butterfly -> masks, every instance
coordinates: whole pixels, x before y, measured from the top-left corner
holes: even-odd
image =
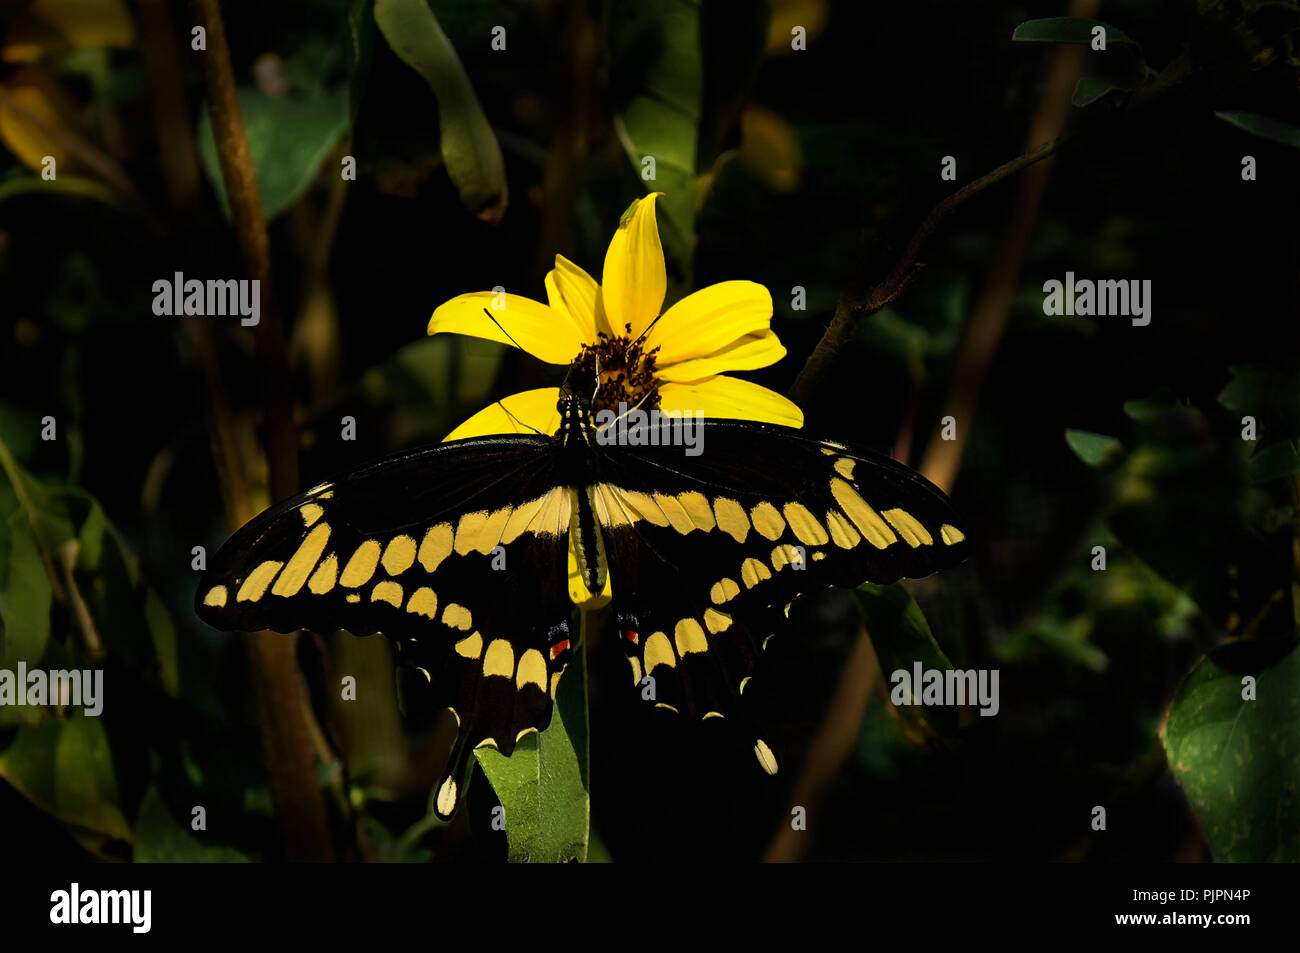
[[[565,387],[558,402],[559,432],[476,437],[391,456],[344,474],[262,512],[234,534],[215,555],[195,594],[197,615],[220,630],[382,633],[397,642],[401,660],[434,707],[450,707],[458,726],[457,739],[432,803],[443,819],[455,813],[474,748],[488,745],[508,756],[522,737],[548,727],[558,682],[575,649],[570,588],[575,575],[592,600],[608,599],[635,687],[651,702],[698,719],[732,718],[748,735],[761,768],[775,774],[776,756],[753,728],[743,697],[766,641],[786,626],[793,599],[828,587],[922,577],[962,562],[969,545],[946,496],[923,477],[887,456],[812,437],[786,426],[735,419],[690,419],[625,414],[598,426],[589,399]]]

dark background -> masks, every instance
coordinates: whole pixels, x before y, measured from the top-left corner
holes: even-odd
[[[970,561],[911,590],[954,666],[1001,669],[1000,716],[970,717],[944,738],[911,735],[877,690],[801,841],[801,857],[819,860],[1209,860],[1211,851],[1155,734],[1175,689],[1199,657],[1258,618],[1253,638],[1291,633],[1289,604],[1266,608],[1290,573],[1288,480],[1246,489],[1239,415],[1218,401],[1237,364],[1290,373],[1297,353],[1296,151],[1250,136],[1213,115],[1232,108],[1296,120],[1297,73],[1284,26],[1239,27],[1253,4],[1103,2],[1099,17],[1136,39],[1154,72],[1191,50],[1195,75],[1138,117],[1123,116],[1122,97],[1072,111],[1070,126],[1095,125],[1055,159],[1008,319],[977,399],[958,420],[972,428],[952,495],[976,550]],[[602,43],[587,84],[590,138],[575,199],[556,214],[542,186],[548,148],[574,108],[565,59],[570,4],[433,2],[503,146],[511,203],[497,225],[467,211],[437,161],[437,104],[422,80],[378,40],[353,127],[307,191],[270,225],[277,304],[298,341],[291,354],[303,487],[390,450],[435,441],[490,398],[557,381],[562,371],[480,344],[451,345],[436,366],[423,329],[434,307],[460,293],[499,285],[539,299],[549,256],[559,251],[596,274],[619,214],[643,188],[612,130],[628,68]],[[109,728],[123,814],[130,820],[150,787],[182,818],[196,786],[223,826],[212,838],[256,859],[280,857],[242,643],[194,619],[191,546],[217,547],[227,533],[210,450],[202,375],[180,321],[151,315],[152,282],[180,270],[195,276],[240,274],[238,248],[206,177],[191,208],[163,212],[156,232],[128,207],[36,192],[0,200],[0,433],[26,469],[42,480],[85,487],[119,528],[174,623],[181,691],[165,697],[141,682],[131,718]],[[842,290],[885,275],[928,210],[947,194],[1022,151],[1056,46],[1010,42],[1017,23],[1065,13],[1062,3],[830,3],[806,51],[763,56],[741,105],[762,106],[798,146],[793,188],[781,192],[764,177],[764,144],[744,143],[735,119],[701,147],[713,179],[697,216],[693,286],[744,277],[769,286],[787,359],[752,378],[785,391],[823,331]],[[797,640],[777,640],[755,679],[762,719],[784,771],[767,779],[739,740],[645,710],[627,686],[624,664],[602,635],[590,647],[592,832],[612,860],[759,860],[768,848],[859,628],[851,598],[832,592],[796,607]],[[966,323],[990,272],[1018,185],[1013,177],[962,205],[924,250],[925,271],[895,305],[862,323],[804,405],[808,430],[887,449],[904,440],[916,466],[947,398]],[[376,859],[420,816],[450,737],[447,723],[399,726],[382,639],[304,638],[298,654],[327,734],[349,753],[338,771],[347,790],[331,817],[343,856]],[[258,57],[289,64],[311,43],[333,52],[317,75],[328,89],[348,82],[344,3],[224,4],[236,79],[250,84]],[[139,48],[104,53],[107,80],[63,70],[64,82],[102,130],[104,96],[117,129],[108,148],[157,210],[168,208]],[[129,858],[130,843],[80,834],[0,779],[0,818],[10,855]],[[1041,283],[1071,270],[1081,277],[1150,279],[1153,321],[1044,317]],[[486,825],[494,795],[480,774],[456,822],[420,842],[432,860],[502,859],[505,839]],[[214,338],[231,405],[250,435],[259,433],[264,396],[252,356],[223,325]],[[710,3],[704,14],[705,100],[725,77],[751,11]],[[350,717],[323,697],[324,672],[356,670],[378,708]],[[1109,468],[1090,468],[1065,443],[1070,428],[1120,437],[1127,455]],[[345,184],[332,241],[323,241],[341,153],[358,155],[359,179]],[[313,254],[325,253],[324,318],[304,305]],[[200,69],[182,49],[186,101],[196,117],[203,94]],[[1087,826],[1093,804],[1108,804],[1109,830],[1100,837]],[[484,38],[495,23],[507,26],[508,53],[491,52]],[[32,173],[0,151],[0,183]],[[1124,409],[1136,399],[1166,408],[1144,423]],[[60,441],[35,438],[43,414],[59,419]],[[357,442],[337,440],[340,415],[357,417]],[[1108,546],[1108,573],[1089,570],[1090,548]],[[939,180],[943,155],[957,157],[957,183]],[[790,311],[791,286],[807,288],[808,311]],[[1242,155],[1258,158],[1258,181],[1241,181]],[[172,8],[179,44],[188,15]],[[1144,480],[1152,499],[1124,495]]]

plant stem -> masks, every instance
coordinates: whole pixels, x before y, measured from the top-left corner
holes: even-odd
[[[292,419],[287,360],[274,297],[270,290],[271,267],[268,235],[258,187],[239,108],[237,91],[218,0],[193,0],[193,13],[206,32],[207,50],[201,55],[214,136],[240,250],[249,277],[262,283],[262,300],[269,303],[255,332],[260,369],[267,403],[267,453],[271,495],[278,500],[297,491],[297,438]],[[247,643],[273,797],[288,859],[295,861],[322,861],[334,858],[322,794],[316,781],[310,732],[305,715],[305,691],[295,657],[296,637],[254,632],[248,636]]]

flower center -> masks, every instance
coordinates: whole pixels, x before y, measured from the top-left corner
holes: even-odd
[[[603,410],[620,413],[620,402],[630,408],[639,406],[643,410],[657,408],[659,403],[658,391],[659,385],[654,375],[657,347],[645,351],[642,342],[633,340],[630,324],[625,326],[625,334],[614,337],[599,331],[597,343],[584,345],[574,363],[576,368],[597,385],[591,408],[593,414]]]

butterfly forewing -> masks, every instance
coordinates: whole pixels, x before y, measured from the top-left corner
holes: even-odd
[[[598,480],[591,490],[594,509],[607,539],[614,609],[634,679],[657,705],[684,710],[695,717],[745,717],[741,698],[765,642],[785,624],[789,603],[800,594],[834,585],[852,586],[920,577],[957,564],[966,556],[965,538],[947,499],[921,476],[885,456],[806,438],[795,430],[743,421],[712,420],[705,423],[697,457],[684,453],[681,446],[613,447],[600,456]],[[755,752],[765,769],[775,769],[771,750],[755,736]]]
[[[196,596],[197,614],[218,628],[245,630],[382,632],[399,642],[402,659],[425,681],[435,706],[452,708],[460,728],[450,764],[435,801],[444,817],[454,810],[469,757],[476,746],[489,744],[509,754],[520,736],[548,725],[555,684],[571,654],[565,564],[571,493],[555,481],[552,440],[525,436],[458,442],[384,460],[295,497],[257,517],[239,531],[217,552]]]

